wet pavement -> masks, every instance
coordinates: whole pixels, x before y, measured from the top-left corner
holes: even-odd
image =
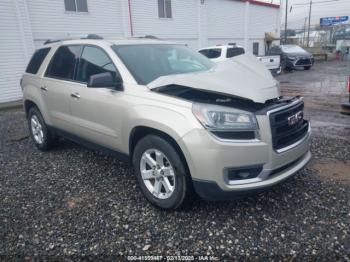
[[[341,114],[341,103],[348,99],[346,88],[347,79],[350,74],[350,62],[317,62],[311,70],[300,70],[283,74],[277,77],[280,82],[282,95],[289,96],[294,96],[298,95],[304,97],[305,105],[305,111],[306,117],[310,119],[314,133],[334,137],[350,140],[350,117]]]

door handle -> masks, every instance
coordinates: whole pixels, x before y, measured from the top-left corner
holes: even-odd
[[[75,93],[71,93],[71,97],[78,99],[80,98],[80,94],[76,92]]]
[[[47,92],[48,90],[49,89],[45,86],[41,86],[41,90]]]

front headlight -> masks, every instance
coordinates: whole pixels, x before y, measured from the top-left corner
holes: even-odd
[[[232,108],[208,104],[194,103],[192,109],[194,115],[204,127],[220,138],[231,139],[252,139],[257,138],[258,134],[257,135],[258,126],[257,121],[255,115],[249,112]]]
[[[288,56],[289,61],[290,60],[294,60],[293,61],[297,59],[297,57],[293,56]]]

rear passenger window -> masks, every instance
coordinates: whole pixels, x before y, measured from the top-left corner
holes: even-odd
[[[232,48],[228,48],[227,51],[227,55],[226,53],[227,58],[231,58],[245,53],[244,49],[240,47],[236,47]]]
[[[75,70],[81,51],[81,46],[60,46],[54,55],[51,61],[48,69],[45,75],[46,76],[54,78],[58,78],[62,79],[73,80],[74,78]]]
[[[33,55],[26,69],[26,71],[27,73],[36,74],[38,71],[42,63],[46,57],[49,52],[51,48],[44,48],[36,51]]]
[[[212,59],[217,58],[221,56],[221,49],[217,48],[219,49],[208,49],[208,52],[206,56],[210,59]]]
[[[91,75],[108,72],[112,73],[114,78],[119,75],[112,61],[106,53],[101,49],[97,47],[85,46],[82,53],[78,67],[76,80],[82,82],[87,83]]]

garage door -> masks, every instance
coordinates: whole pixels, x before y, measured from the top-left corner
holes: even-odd
[[[1,0],[0,17],[0,32],[1,36],[0,45],[0,103],[18,100],[21,99],[22,95],[21,89],[19,84],[21,75],[25,67],[29,54],[26,54],[24,46],[24,32],[22,35],[23,30],[22,25],[18,22],[21,17],[21,11],[16,0]]]

